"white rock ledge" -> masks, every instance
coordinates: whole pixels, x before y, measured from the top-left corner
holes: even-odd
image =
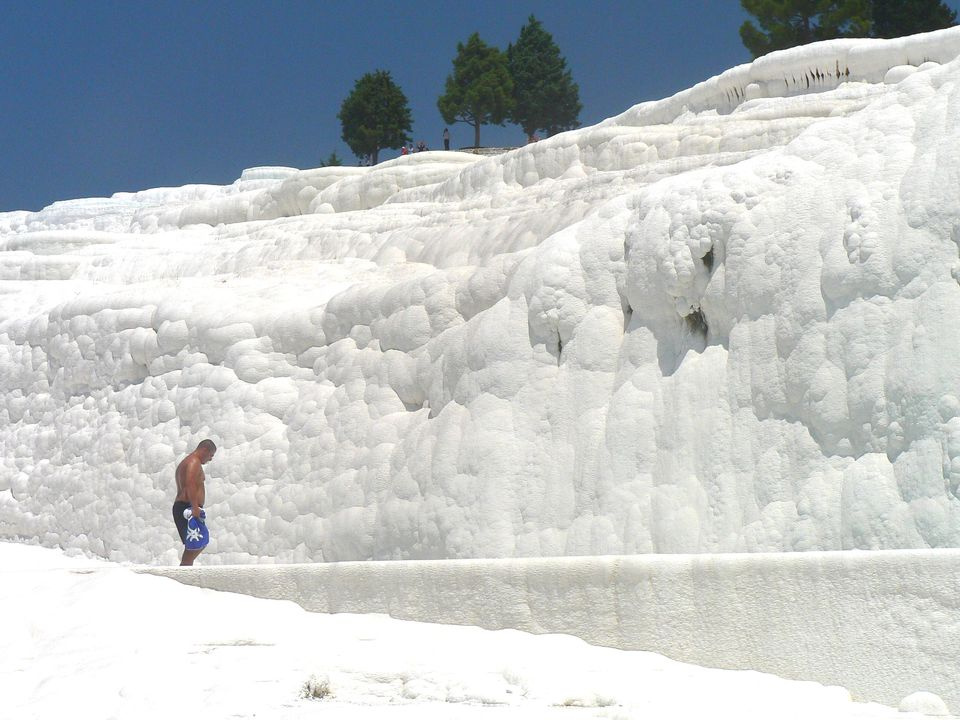
[[[882,702],[894,707],[920,689],[938,694],[950,707],[960,707],[960,597],[960,549],[906,551],[614,556],[528,559],[379,562],[140,569],[193,585],[269,598],[293,600],[311,612],[384,613],[402,619],[575,635],[598,645],[651,651],[704,666],[761,671],[848,688],[855,700]]]

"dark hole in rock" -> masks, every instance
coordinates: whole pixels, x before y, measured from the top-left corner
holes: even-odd
[[[706,336],[708,329],[708,325],[701,309],[697,309],[686,316],[685,320],[688,328],[691,333],[703,336]]]
[[[714,265],[714,253],[712,248],[703,255],[702,261],[708,272],[712,272]]]

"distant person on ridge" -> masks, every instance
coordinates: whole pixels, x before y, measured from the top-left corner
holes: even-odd
[[[403,144],[401,148],[401,156],[406,156],[408,153],[408,149],[406,144]]]
[[[450,134],[448,128],[445,128],[442,137],[445,151],[450,151]]]
[[[205,523],[205,513],[202,508],[205,501],[205,478],[202,466],[214,458],[217,449],[213,441],[206,439],[199,443],[196,449],[180,462],[175,471],[177,493],[172,511],[174,521],[181,540],[185,544],[180,566],[192,566],[194,561],[209,541],[209,535]]]
[[[423,140],[422,140],[418,142],[417,147],[417,152],[422,152],[428,150],[427,146]]]

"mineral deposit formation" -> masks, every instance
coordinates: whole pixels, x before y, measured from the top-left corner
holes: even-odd
[[[41,211],[0,213],[0,538],[22,537],[119,560],[171,564],[177,555],[170,510],[175,462],[206,436],[221,448],[207,468],[211,544],[204,562],[304,561],[944,547],[960,544],[960,28],[902,39],[833,41],[768,55],[661,101],[644,103],[606,121],[494,157],[430,151],[366,167],[248,169],[233,185],[167,188],[56,203]]]

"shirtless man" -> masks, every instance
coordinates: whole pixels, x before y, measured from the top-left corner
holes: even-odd
[[[177,493],[173,507],[173,518],[182,541],[186,544],[187,520],[183,515],[184,509],[191,508],[193,516],[199,520],[205,499],[205,477],[201,467],[214,457],[217,448],[212,440],[206,439],[199,443],[196,449],[180,462],[175,471]],[[185,548],[182,557],[181,566],[192,566],[196,557],[202,552],[202,548],[194,550]]]

